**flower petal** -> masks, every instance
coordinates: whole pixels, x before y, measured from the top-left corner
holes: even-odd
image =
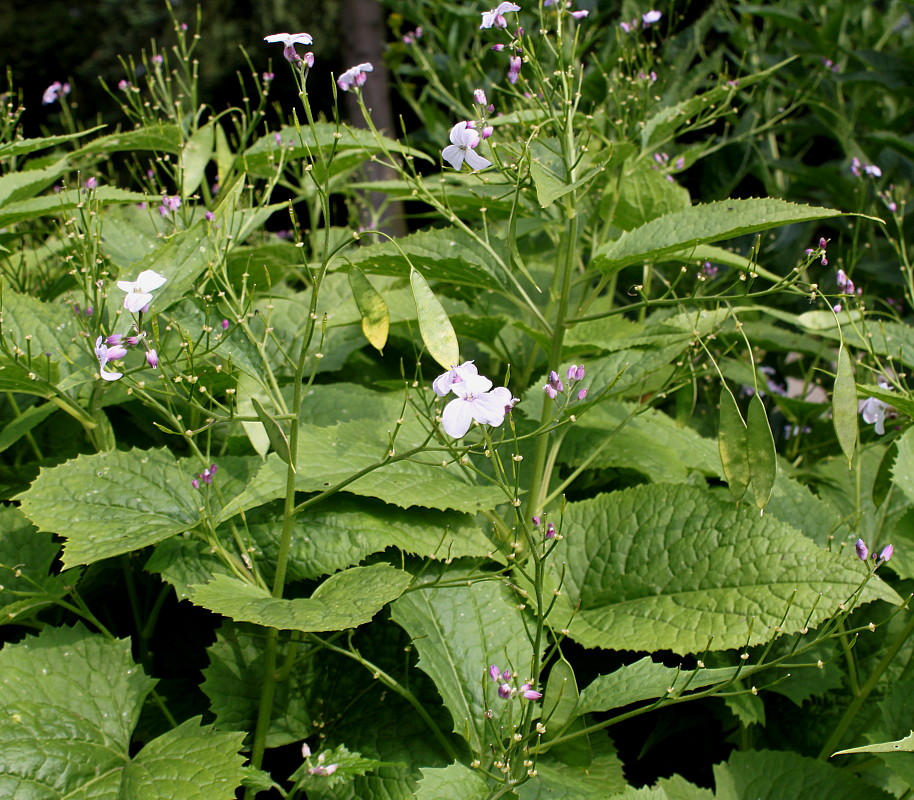
[[[145,292],[150,292],[159,288],[167,282],[167,278],[152,270],[144,270],[138,275],[135,286]]]
[[[446,161],[456,170],[460,170],[462,166],[466,153],[469,152],[465,147],[453,144],[444,148],[442,152],[442,158]]]
[[[477,154],[473,149],[467,149],[464,156],[466,162],[473,170],[482,170],[491,166],[491,162]]]
[[[454,438],[462,438],[468,431],[473,419],[473,402],[467,400],[462,397],[458,397],[451,401],[445,408],[442,414],[442,426],[447,434]]]

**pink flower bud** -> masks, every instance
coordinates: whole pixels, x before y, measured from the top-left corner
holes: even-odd
[[[509,684],[503,682],[498,688],[498,695],[503,699],[507,699],[511,697],[511,688]]]
[[[501,671],[497,665],[494,664],[490,666],[488,671],[491,679],[495,682],[499,682],[501,675]]]
[[[221,323],[221,326],[223,330],[227,330],[230,324],[228,319],[223,319]]]
[[[494,127],[490,126],[486,126],[481,130],[480,135],[482,140],[488,139],[494,132]]]
[[[474,92],[474,101],[480,105],[487,106],[487,100],[486,95],[483,89],[476,89]]]
[[[145,358],[146,357],[147,364],[155,370],[158,366],[159,362],[156,350],[155,349],[151,349],[146,352]]]
[[[855,549],[857,557],[862,561],[866,561],[868,554],[868,549],[863,539],[859,537],[855,544]]]
[[[584,388],[579,391],[577,395],[577,399],[582,402],[586,397],[588,393],[588,388]]]
[[[541,524],[541,520],[539,516],[534,515],[532,518],[532,523],[535,527],[539,527]]]
[[[550,522],[546,525],[545,538],[548,539],[554,539],[556,535],[556,530],[554,524]]]
[[[536,691],[531,688],[530,684],[523,684],[519,690],[523,697],[529,700],[538,700],[542,698],[542,693]]]
[[[891,559],[894,553],[894,548],[891,543],[883,548],[879,555],[879,562],[884,563]]]

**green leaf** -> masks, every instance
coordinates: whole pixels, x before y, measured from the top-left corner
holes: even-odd
[[[414,233],[398,239],[396,243],[384,242],[357,249],[347,255],[346,261],[372,274],[405,277],[415,268],[429,280],[440,280],[451,284],[471,286],[486,289],[505,286],[503,278],[495,269],[493,256],[487,248],[467,233],[453,229],[436,229]]]
[[[0,688],[3,698],[3,712],[0,716],[0,797],[43,798],[90,797],[102,800],[117,800],[124,767],[129,760],[130,738],[145,699],[155,683],[133,664],[128,640],[109,640],[89,634],[82,626],[71,628],[46,628],[38,637],[29,637],[0,651]]]
[[[0,206],[6,205],[31,198],[49,186],[61,175],[66,173],[71,167],[65,158],[53,164],[41,169],[28,169],[11,172],[0,177]]]
[[[378,350],[382,352],[387,340],[390,322],[388,307],[383,297],[373,286],[361,270],[356,267],[351,267],[348,274],[352,292],[362,318],[362,330],[369,343]]]
[[[416,800],[487,800],[490,796],[489,784],[483,775],[461,763],[454,763],[444,768],[421,768],[422,776],[415,794]]]
[[[909,502],[914,503],[914,428],[909,428],[897,439],[897,455],[892,470],[893,481],[902,491]]]
[[[578,714],[609,711],[635,703],[667,697],[674,698],[687,692],[726,682],[738,674],[735,667],[715,669],[681,670],[655,663],[650,656],[645,656],[636,662],[599,676],[582,691],[577,709]]]
[[[0,159],[24,155],[65,142],[74,140],[98,131],[106,126],[101,125],[92,128],[69,134],[17,140],[0,145]]]
[[[66,565],[87,564],[144,547],[193,528],[200,520],[199,498],[190,487],[190,476],[185,475],[172,455],[165,449],[144,451],[135,449],[80,456],[56,467],[44,468],[28,490],[20,496],[22,511],[39,529],[67,537],[63,558]]]
[[[769,501],[777,473],[777,456],[774,441],[763,402],[756,392],[750,400],[747,418],[747,429],[746,436],[750,483],[752,488],[755,504],[760,510],[764,510]]]
[[[853,366],[846,347],[842,343],[838,353],[837,368],[832,399],[833,423],[840,446],[848,461],[848,466],[851,466],[858,436],[858,409],[856,387]]]
[[[624,164],[619,184],[618,195],[611,198],[616,201],[613,224],[623,230],[631,230],[651,220],[672,212],[690,208],[690,193],[683,187],[667,180],[665,175],[646,160],[641,159],[632,163],[631,159]]]
[[[760,518],[748,508],[737,508],[700,489],[688,486],[646,485],[566,506],[562,531],[574,531],[565,537],[565,572],[556,625],[570,619],[571,637],[586,647],[655,651],[666,648],[680,654],[703,651],[713,636],[712,649],[728,649],[768,641],[779,624],[786,633],[817,625],[860,586],[859,564],[849,555],[824,551],[791,527],[771,517]],[[863,591],[861,603],[880,599],[899,604],[898,595],[882,581],[871,581]],[[559,566],[549,564],[557,582]]]
[[[424,277],[413,268],[410,273],[410,280],[414,298],[416,302],[419,328],[424,343],[430,355],[446,370],[460,363],[459,346],[455,332],[446,312],[438,299],[433,293]]]
[[[10,506],[0,506],[0,625],[20,622],[67,594],[67,584],[75,581],[77,576],[72,573],[67,575],[49,574],[60,549],[50,534],[39,534],[18,508]]]
[[[505,500],[503,492],[495,487],[482,485],[451,467],[404,460],[388,463],[386,454],[390,451],[389,432],[396,426],[395,418],[380,418],[376,416],[325,427],[305,425],[300,428],[296,480],[297,491],[317,492],[349,479],[358,472],[378,466],[342,489],[347,492],[376,498],[406,508],[413,506],[471,512],[493,508]],[[220,523],[240,512],[284,496],[286,488],[286,465],[272,453],[246,489],[228,503],[219,518]],[[397,450],[404,450],[421,445],[428,438],[418,421],[406,419],[396,439]]]
[[[0,228],[22,221],[71,212],[80,204],[84,202],[83,196],[77,190],[48,196],[41,196],[5,205],[0,212]],[[95,192],[95,197],[100,205],[132,204],[150,200],[145,194],[128,191],[109,186],[100,186]]]
[[[400,596],[412,580],[410,574],[382,563],[366,567],[357,567],[335,574],[322,583],[309,598],[287,600],[272,597],[267,590],[234,578],[219,575],[206,584],[192,586],[192,602],[235,620],[285,630],[297,630],[306,632],[333,631],[356,627],[366,623],[388,603]]]
[[[352,752],[344,745],[339,745],[331,749],[322,751],[305,760],[301,766],[289,777],[296,782],[296,787],[305,790],[310,798],[314,792],[316,796],[323,796],[326,790],[351,781],[355,778],[390,764],[379,760],[364,758],[357,752]],[[335,765],[336,769],[331,775],[313,775],[308,771],[316,765],[331,765]]]
[[[839,216],[842,212],[830,209],[799,205],[772,198],[752,198],[713,202],[666,214],[622,235],[616,240],[603,245],[595,253],[593,265],[605,274],[611,274],[630,264],[653,260],[685,250],[696,245],[706,244],[752,233],[791,223],[823,219]]]
[[[670,778],[660,778],[657,783],[657,786],[665,791],[669,800],[714,800],[715,796],[714,792],[709,789],[699,787],[687,781],[681,775],[675,775]]]
[[[787,751],[740,751],[733,752],[728,762],[714,766],[717,800],[780,800],[787,798],[802,798],[806,800],[891,800],[892,795],[863,781],[851,773],[836,768],[824,762]]]
[[[214,121],[201,127],[193,133],[184,145],[181,154],[181,195],[185,200],[195,193],[205,177],[205,170],[213,154],[214,142],[214,126],[218,124]]]
[[[234,163],[235,156],[232,151],[223,127],[218,121],[214,121],[215,137],[215,157],[217,165],[217,176],[220,183],[224,183],[228,178]]]
[[[9,422],[0,430],[0,454],[29,433],[52,414],[60,408],[52,403],[43,403],[31,406]]]
[[[211,800],[222,797],[231,798],[244,777],[244,758],[238,753],[244,734],[236,732],[219,732],[208,726],[200,726],[200,717],[195,717],[148,743],[125,768],[120,797],[128,797],[132,800],[159,800],[166,796],[179,797],[183,800]]]
[[[573,668],[563,655],[550,668],[543,701],[542,719],[547,728],[547,738],[543,740],[547,743],[552,739],[581,731],[586,723],[578,710],[579,697],[577,684]],[[563,763],[588,769],[594,760],[589,736],[581,735],[571,741],[552,746],[549,753]]]
[[[260,689],[264,680],[265,631],[261,628],[227,622],[218,630],[216,642],[207,648],[209,666],[203,670],[204,680],[200,687],[210,700],[210,707],[216,718],[216,726],[223,730],[255,731],[260,698]],[[286,680],[277,682],[266,746],[272,748],[303,740],[313,733],[312,721],[308,709],[314,677],[311,659],[307,659],[290,671]],[[298,644],[285,641],[279,643],[278,664],[282,662]]]
[[[557,761],[551,757],[555,749],[537,761],[538,777],[519,786],[517,793],[521,800],[603,800],[625,789],[626,783],[623,773],[623,766],[606,734],[597,734],[591,737],[594,744],[594,756],[586,768]]]
[[[291,457],[289,441],[280,423],[274,418],[268,414],[258,399],[252,395],[250,401],[259,420],[265,430],[270,443],[280,459],[287,465],[291,463]]]
[[[750,458],[747,426],[742,417],[735,399],[728,386],[724,384],[721,390],[719,406],[720,412],[718,440],[720,457],[725,478],[732,496],[738,501],[745,495],[751,481],[749,462]]]
[[[489,665],[496,664],[503,670],[507,668],[519,672],[518,684],[535,682],[535,677],[527,674],[531,666],[532,651],[519,610],[504,585],[499,581],[482,580],[446,588],[424,587],[402,596],[391,607],[392,619],[408,632],[419,655],[418,667],[432,678],[452,718],[454,732],[466,739],[473,754],[481,754],[488,740],[487,727],[507,733],[510,728],[513,704],[528,701],[515,698],[508,702],[501,701],[487,672]],[[489,722],[483,717],[488,708],[495,713]]]
[[[182,132],[178,125],[156,122],[131,131],[119,132],[95,139],[76,152],[81,154],[100,153],[109,153],[127,151],[158,151],[166,153],[177,154],[181,151]]]
[[[914,730],[912,730],[908,736],[896,741],[873,744],[837,751],[831,756],[859,753],[880,753],[903,752],[914,752]]]

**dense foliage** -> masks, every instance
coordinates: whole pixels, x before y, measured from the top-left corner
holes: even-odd
[[[119,129],[93,127],[71,112],[64,78],[24,102],[57,108],[57,128],[38,138],[21,134],[22,98],[11,84],[0,118],[0,591],[5,640],[0,655],[0,795],[13,798],[279,797],[473,799],[903,798],[914,794],[911,580],[914,576],[914,435],[906,369],[914,365],[910,182],[914,22],[902,2],[644,8],[505,2],[490,10],[439,1],[389,1],[392,42],[386,50],[404,129],[378,131],[362,92],[376,71],[364,62],[333,77],[302,32],[245,43],[252,67],[237,107],[213,108],[198,91],[207,20],[174,18],[175,47],[125,59],[128,74],[107,88],[124,113]],[[313,110],[314,85],[355,96],[365,120],[359,128]],[[271,57],[296,81],[298,105],[271,104]]]

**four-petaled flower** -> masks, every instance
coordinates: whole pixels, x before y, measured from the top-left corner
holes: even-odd
[[[133,313],[138,313],[148,305],[153,298],[151,292],[159,288],[166,282],[167,278],[152,270],[145,270],[140,273],[135,281],[117,281],[117,287],[126,293],[124,300],[124,307]]]
[[[482,13],[482,22],[479,29],[495,27],[500,28],[507,28],[507,22],[504,16],[504,13],[520,11],[521,7],[511,2],[501,2],[496,8],[490,11]]]
[[[480,134],[468,125],[465,120],[452,127],[449,138],[452,144],[443,149],[442,156],[455,170],[460,170],[465,161],[473,170],[482,170],[491,166],[491,162],[477,154],[473,149],[480,143]]]
[[[337,81],[339,88],[344,91],[349,91],[355,88],[359,88],[364,85],[367,79],[367,73],[372,72],[373,68],[371,63],[365,62],[350,68],[340,75]]]
[[[478,370],[475,366],[473,361],[468,361],[458,366],[453,366],[448,372],[444,373],[434,380],[432,386],[434,391],[437,395],[442,397],[447,395],[451,390],[453,385],[465,381],[468,376],[474,376],[478,374]]]
[[[510,390],[502,386],[491,391],[493,383],[485,376],[468,374],[460,382],[451,384],[451,390],[457,397],[446,406],[442,414],[442,426],[447,434],[458,439],[466,434],[474,420],[482,424],[498,426],[503,423],[507,406],[514,400]]]
[[[53,103],[58,100],[61,95],[66,95],[70,93],[71,88],[69,83],[63,83],[56,81],[49,85],[45,90],[42,96],[42,103],[48,105]]]
[[[99,362],[99,369],[100,377],[107,381],[112,381],[117,380],[123,376],[123,373],[114,371],[108,372],[105,368],[107,363],[124,357],[127,353],[127,349],[121,345],[108,346],[105,342],[104,337],[100,336],[96,339],[95,346],[95,354]]]

